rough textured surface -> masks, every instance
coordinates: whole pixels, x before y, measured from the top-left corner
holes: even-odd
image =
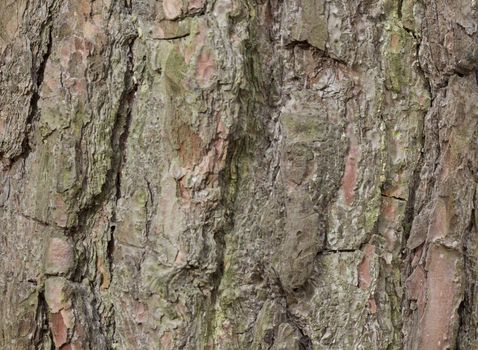
[[[28,0],[1,0],[0,11],[0,349],[249,349],[299,350],[340,349],[473,349],[478,347],[477,202],[478,160],[478,6],[474,1],[414,0]]]

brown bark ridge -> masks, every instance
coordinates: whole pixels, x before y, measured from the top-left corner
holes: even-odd
[[[478,170],[478,6],[476,1],[407,0],[1,0],[0,9],[0,349],[266,349],[273,350],[366,349],[478,349],[478,243],[476,214]]]

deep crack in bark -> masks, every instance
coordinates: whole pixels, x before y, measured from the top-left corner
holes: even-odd
[[[42,31],[47,30],[48,32],[47,37],[47,41],[45,46],[45,50],[41,56],[41,60],[37,66],[35,60],[32,64],[32,77],[33,89],[30,101],[28,113],[27,117],[25,121],[25,126],[23,138],[21,145],[21,152],[17,155],[9,159],[8,167],[10,167],[20,159],[26,159],[29,155],[31,151],[31,147],[29,143],[30,139],[29,135],[33,129],[33,125],[39,115],[38,103],[41,97],[40,92],[43,83],[46,66],[52,51],[53,40],[52,36],[53,18],[56,2],[54,0],[48,8],[48,14],[46,19],[42,26]],[[2,154],[0,154],[0,158],[2,158]]]

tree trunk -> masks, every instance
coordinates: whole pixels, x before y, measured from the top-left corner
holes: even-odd
[[[475,1],[407,0],[0,0],[0,349],[270,349],[274,350],[365,349],[478,349],[478,216],[475,212],[478,172],[478,6]]]

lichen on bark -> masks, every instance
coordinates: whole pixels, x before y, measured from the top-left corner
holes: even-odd
[[[476,256],[476,217],[478,80],[478,8],[474,2],[434,0],[325,1],[321,0],[101,0],[4,0],[0,16],[0,348],[9,349],[465,349],[477,347]]]

